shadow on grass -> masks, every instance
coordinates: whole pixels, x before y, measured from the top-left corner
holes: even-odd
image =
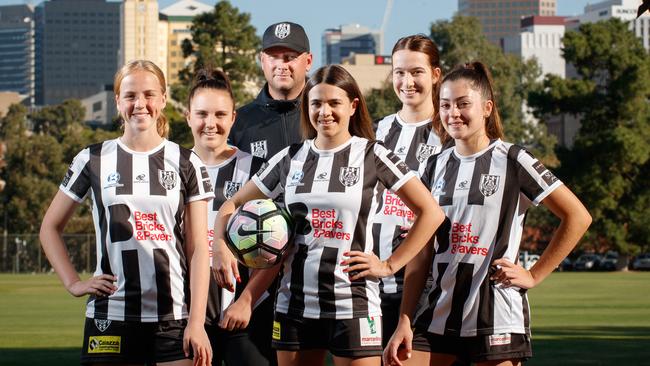
[[[619,327],[577,327],[555,328],[533,328],[533,352],[534,356],[526,365],[536,366],[549,365],[588,365],[592,366],[619,365],[650,365],[650,327]]]
[[[80,365],[80,348],[56,348],[52,349],[34,348],[24,348],[20,349],[14,348],[0,348],[0,364],[5,365],[19,366],[38,365],[59,366]]]

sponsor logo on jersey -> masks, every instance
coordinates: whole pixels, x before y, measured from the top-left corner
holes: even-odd
[[[328,172],[320,172],[316,177],[315,181],[327,181],[329,180],[328,176]]]
[[[482,174],[480,180],[479,191],[486,197],[493,195],[498,190],[499,184],[500,176],[496,175]]]
[[[341,167],[340,169],[339,180],[344,186],[349,187],[353,186],[359,181],[360,175],[360,167]]]
[[[273,324],[272,339],[276,340],[280,340],[281,338],[281,326],[279,322],[278,321],[274,321]]]
[[[286,185],[290,187],[293,186],[301,186],[305,184],[301,182],[304,176],[304,172],[302,171],[296,171],[291,175],[290,182]]]
[[[262,158],[266,158],[268,151],[267,144],[267,140],[259,140],[261,141],[257,141],[250,143],[250,147],[251,155]]]
[[[488,337],[490,346],[496,346],[507,345],[511,344],[511,334],[507,333],[503,334],[497,334],[491,335]]]
[[[173,241],[173,236],[167,233],[165,225],[160,221],[158,219],[158,213],[154,212],[152,213],[148,212],[134,211],[134,220],[135,236],[136,240]]]
[[[282,39],[286,38],[290,33],[290,24],[286,23],[282,23],[277,25],[276,25],[274,34],[277,38]]]
[[[264,172],[269,165],[270,164],[266,161],[264,161],[257,172],[256,175],[259,176]]]
[[[90,354],[105,353],[120,353],[121,349],[121,336],[90,336],[88,342],[88,348],[87,352]]]
[[[119,181],[121,177],[119,173],[118,172],[114,172],[110,174],[109,174],[107,178],[107,184],[104,188],[118,187],[122,187],[124,185],[119,183]]]
[[[368,317],[359,319],[360,333],[360,346],[381,346],[382,342],[381,327],[381,321],[379,317]]]
[[[161,170],[159,168],[158,173],[159,183],[167,190],[171,190],[175,188],[177,184],[178,179],[178,175],[175,171],[171,171]]]
[[[242,184],[238,182],[228,181],[226,181],[224,185],[223,192],[224,198],[228,199],[232,198],[236,192],[240,189]]]
[[[63,179],[62,183],[63,187],[67,187],[68,184],[73,174],[73,171],[70,169],[69,168],[66,174]]]
[[[405,217],[409,220],[414,219],[414,215],[412,211],[407,207],[397,194],[389,190],[385,190],[384,198],[384,202],[383,206],[382,211],[384,215],[390,215],[398,217]]]
[[[545,182],[546,184],[550,186],[558,180],[557,178],[551,171],[547,170],[542,176],[542,178]]]
[[[445,193],[444,190],[443,192],[445,186],[445,182],[444,178],[441,178],[437,180],[434,186],[433,192],[433,195],[437,195],[437,196],[446,194]]]
[[[423,143],[420,143],[417,148],[416,155],[417,160],[421,163],[423,163],[429,159],[429,157],[430,157],[440,151],[441,147],[439,146],[431,145]]]
[[[404,155],[406,147],[404,146],[402,146],[397,149],[396,154],[400,155]]]
[[[473,223],[463,224],[456,222],[454,222],[451,227],[450,237],[451,247],[451,254],[462,254],[479,255],[484,257],[487,256],[489,250],[485,247],[481,247],[479,235],[473,235]]]
[[[98,330],[103,333],[110,325],[111,324],[111,320],[97,319],[95,319],[94,322],[95,325]]]
[[[337,212],[335,209],[322,210],[314,207],[311,211],[311,219],[310,224],[314,230],[313,235],[314,238],[332,239],[341,240],[350,240],[353,235],[349,232],[344,231],[343,221],[339,220]]]
[[[458,185],[457,189],[460,190],[468,190],[469,188],[469,181],[467,180],[462,180]]]
[[[135,177],[135,183],[148,183],[148,182],[146,174],[142,173],[144,174],[140,174]]]

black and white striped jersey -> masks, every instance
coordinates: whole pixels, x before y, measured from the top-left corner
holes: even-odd
[[[429,157],[441,151],[440,139],[432,128],[431,119],[415,123],[405,123],[397,113],[385,117],[375,123],[376,140],[383,142],[386,147],[394,152],[409,168],[420,176]],[[373,226],[373,237],[375,254],[383,260],[388,258],[403,240],[401,226],[410,226],[409,221],[414,220],[414,215],[396,194],[386,189],[383,194]],[[396,293],[402,291],[404,272],[404,268],[392,276],[381,279],[380,288],[383,293]]]
[[[235,153],[229,158],[218,165],[206,166],[210,179],[214,188],[215,198],[208,203],[208,238],[210,258],[210,265],[212,265],[214,225],[219,208],[226,200],[231,198],[250,178],[254,174],[262,167],[264,160],[253,156],[236,148]],[[218,323],[223,312],[239,295],[246,285],[250,273],[248,268],[240,264],[239,270],[242,281],[239,285],[235,282],[236,290],[234,294],[218,286],[214,277],[210,275],[210,288],[207,306],[206,323],[210,325]],[[263,300],[269,296],[266,292],[259,301]]]
[[[189,202],[213,198],[213,192],[207,171],[195,153],[165,139],[158,147],[146,152],[131,151],[118,138],[89,146],[76,155],[59,189],[74,200],[81,203],[89,194],[93,202],[93,218],[96,232],[97,264],[94,275],[112,274],[117,277],[117,291],[110,296],[100,298],[91,296],[87,305],[86,316],[90,318],[126,321],[151,322],[182,319],[188,316],[189,288],[188,262],[185,252],[183,220],[185,207]]]
[[[532,205],[537,205],[562,183],[536,159],[522,147],[494,139],[486,149],[471,156],[460,156],[454,148],[449,148],[429,160],[422,179],[445,213],[446,219],[437,232],[432,267],[432,287],[428,292],[427,306],[419,310],[415,325],[436,334],[463,336],[487,335],[507,333],[529,334],[529,310],[526,291],[518,288],[505,288],[489,281],[489,273],[495,270],[490,264],[501,257],[516,263],[522,234],[526,210]]]
[[[408,180],[416,176],[390,151],[378,143],[353,136],[348,142],[332,150],[320,150],[315,147],[312,139],[286,148],[272,158],[266,168],[252,179],[262,192],[272,198],[281,192],[285,194],[285,203],[296,224],[296,237],[284,263],[284,269],[276,300],[276,311],[298,317],[317,318],[346,319],[381,315],[378,281],[374,279],[363,279],[351,282],[340,264],[346,252],[356,250],[368,253],[373,251],[372,226],[383,186],[396,191]]]

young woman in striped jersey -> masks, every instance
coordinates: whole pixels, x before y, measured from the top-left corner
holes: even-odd
[[[209,264],[206,234],[207,229],[206,210],[213,193],[205,167],[195,154],[166,139],[169,127],[162,111],[166,103],[166,84],[162,71],[150,61],[138,60],[124,65],[116,74],[114,83],[116,104],[124,124],[124,131],[121,137],[92,145],[82,150],[74,159],[43,219],[40,235],[43,248],[50,262],[68,291],[75,296],[90,295],[87,307],[81,360],[83,364],[176,365],[209,365],[212,355],[210,344],[204,328],[209,278]],[[93,204],[93,215],[97,239],[97,266],[92,278],[81,280],[70,261],[62,236],[65,226],[79,204],[90,194]]]
[[[391,150],[413,171],[420,175],[428,158],[441,150],[440,140],[433,128],[432,120],[436,117],[438,100],[438,91],[441,73],[438,47],[428,36],[418,34],[400,38],[392,49],[392,83],[394,91],[402,103],[402,109],[377,121],[374,125],[377,140],[382,141],[387,148]],[[373,237],[375,252],[382,260],[388,258],[404,239],[405,232],[413,218],[413,214],[404,203],[387,189],[383,194],[381,204],[378,210],[373,227]],[[385,347],[390,336],[394,331],[398,323],[404,276],[403,268],[393,276],[381,279],[380,285],[383,329],[385,336],[383,342]]]
[[[297,224],[295,242],[286,257],[276,300],[273,339],[280,365],[323,365],[327,350],[333,354],[336,365],[379,365],[382,346],[381,318],[378,278],[394,274],[424,247],[443,218],[442,212],[426,189],[405,164],[389,150],[374,141],[371,123],[362,94],[352,76],[339,65],[321,67],[309,78],[302,96],[301,124],[306,141],[286,148],[271,158],[266,167],[220,208],[215,228],[215,245],[224,245],[223,233],[227,219],[237,207],[251,199],[276,196],[283,191],[286,205]],[[373,254],[372,224],[382,186],[393,190],[417,215],[409,236],[392,256],[383,261]],[[245,290],[253,301],[273,278],[254,274]],[[266,273],[280,270],[276,267]]]
[[[198,71],[194,82],[189,91],[187,115],[187,121],[192,131],[195,145],[193,149],[205,164],[215,192],[215,198],[208,203],[207,215],[209,223],[214,223],[219,207],[236,193],[264,163],[263,159],[255,157],[228,144],[227,139],[236,116],[234,99],[229,79],[223,71],[202,69]],[[237,297],[246,284],[249,272],[244,266],[240,265],[238,272],[243,280],[236,287],[227,289],[219,287],[214,276],[211,276],[206,319],[206,328],[214,353],[212,364],[221,366],[223,361],[228,366],[239,365],[263,366],[277,363],[275,353],[271,348],[271,332],[273,313],[273,299],[266,294],[260,305],[256,306],[250,323],[233,318],[228,309],[231,304],[238,306]],[[212,248],[213,236],[213,229],[209,228],[208,239],[211,260],[223,260],[213,256]]]
[[[443,143],[453,138],[455,145],[429,160],[422,179],[445,212],[446,218],[436,234],[435,246],[427,246],[427,255],[419,256],[407,266],[405,284],[399,324],[384,353],[385,365],[450,365],[457,359],[467,359],[479,365],[518,365],[532,355],[530,342],[529,311],[526,291],[542,282],[570,252],[589,226],[591,217],[577,197],[523,147],[501,141],[503,134],[489,71],[483,63],[475,62],[456,68],[443,78],[440,94],[440,109],[441,125],[436,126]],[[517,262],[526,208],[543,203],[561,221],[552,239],[538,262],[528,271]],[[433,285],[426,295],[426,304],[416,312],[416,305],[428,273],[432,274]]]

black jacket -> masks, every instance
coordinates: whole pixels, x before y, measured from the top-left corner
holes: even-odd
[[[268,159],[284,148],[292,144],[302,142],[300,127],[300,98],[293,100],[274,100],[268,92],[268,84],[265,84],[255,100],[237,110],[236,120],[231,130],[229,137],[229,142],[241,150],[263,158]]]

